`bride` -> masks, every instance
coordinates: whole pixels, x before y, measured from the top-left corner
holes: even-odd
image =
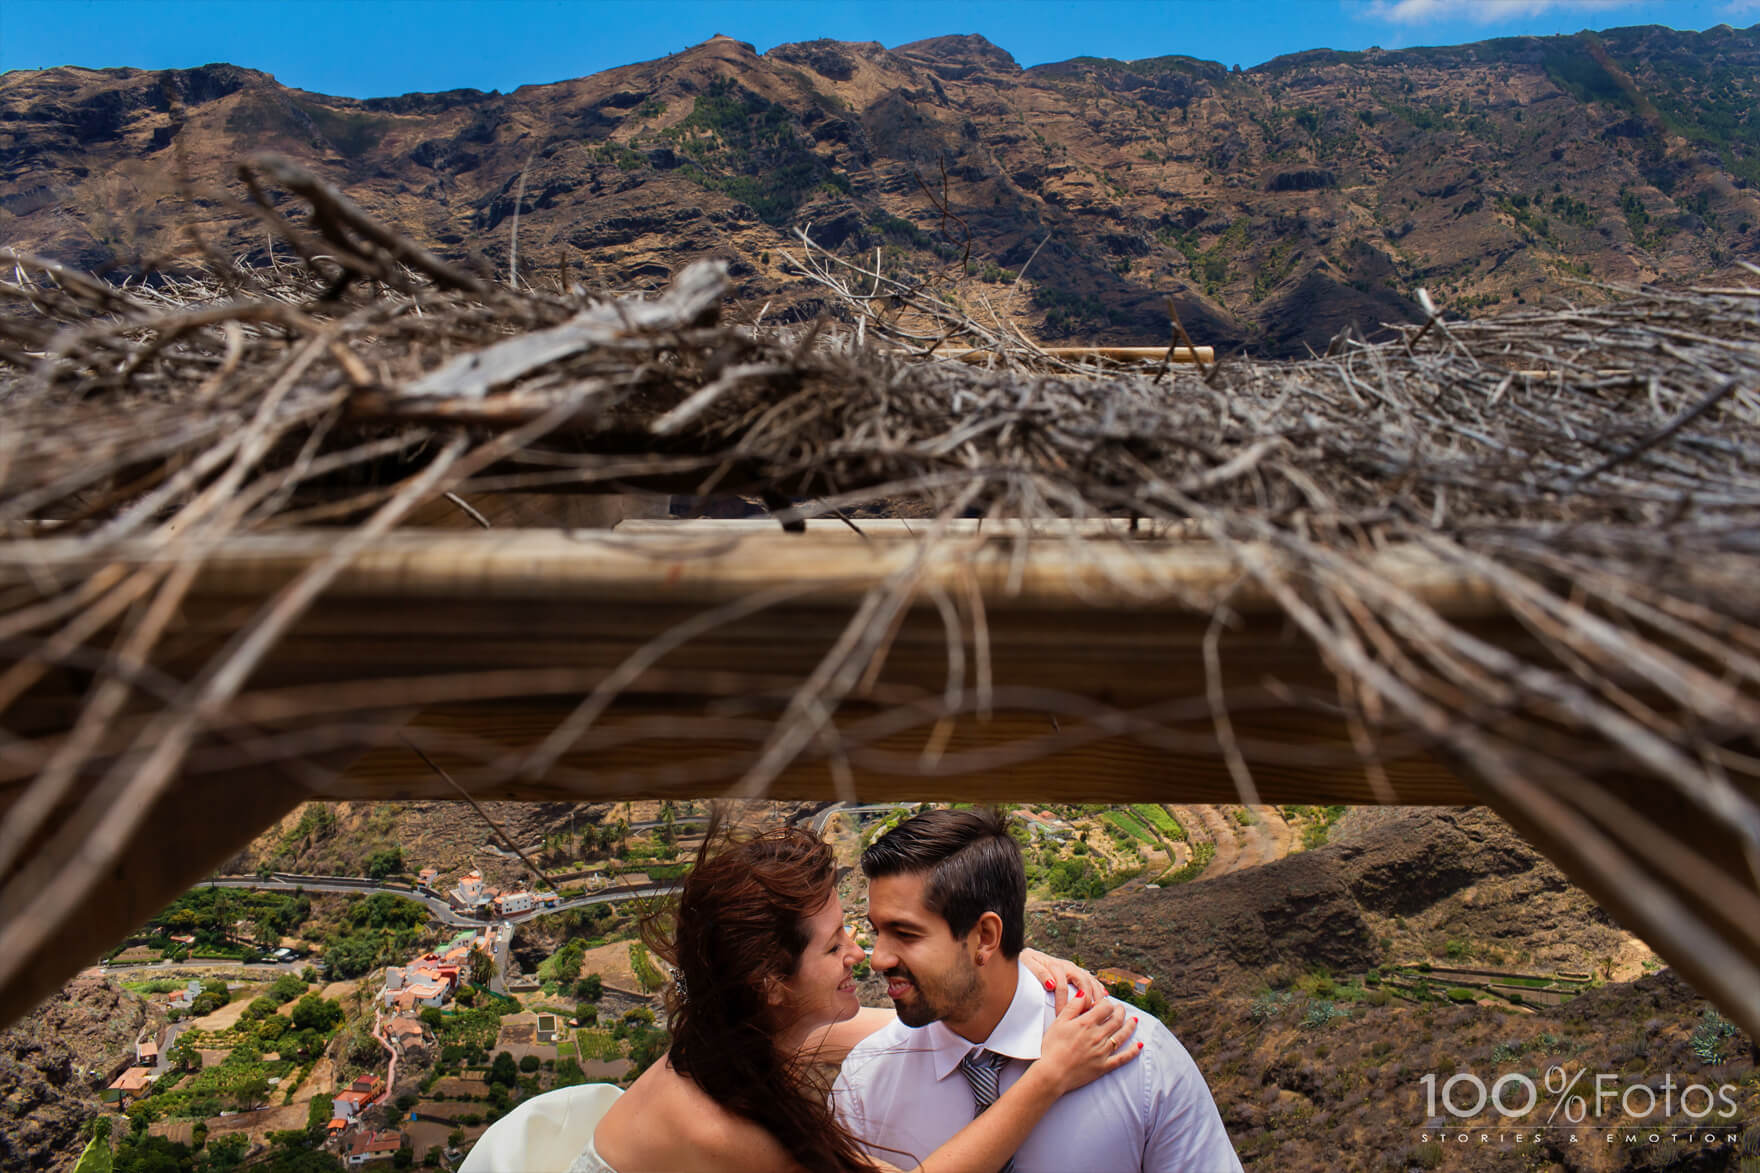
[[[834,1116],[828,1090],[836,1066],[854,1045],[893,1017],[890,1011],[860,1008],[852,971],[864,955],[849,934],[835,889],[836,872],[830,848],[805,831],[791,828],[723,842],[712,831],[682,887],[671,939],[652,943],[678,974],[668,1005],[673,1045],[625,1093],[606,1085],[565,1089],[530,1100],[488,1129],[461,1166],[461,1173],[730,1173],[796,1170],[866,1173],[894,1168],[869,1156]],[[1041,1057],[989,1108],[915,1169],[947,1173],[994,1173],[1002,1168],[1055,1099],[1130,1061],[1137,1053],[1125,1013],[1086,972],[1028,950],[1021,959],[1063,1003],[1044,1038]],[[1079,992],[1065,1001],[1066,980],[1080,980]]]

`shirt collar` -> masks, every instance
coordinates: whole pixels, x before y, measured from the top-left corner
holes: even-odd
[[[962,1059],[978,1047],[1006,1055],[1013,1059],[1034,1060],[1040,1057],[1049,996],[1026,967],[1017,963],[1017,984],[1014,996],[1004,1015],[987,1039],[975,1044],[954,1032],[942,1021],[937,1020],[926,1027],[936,1080],[943,1080],[953,1073]]]

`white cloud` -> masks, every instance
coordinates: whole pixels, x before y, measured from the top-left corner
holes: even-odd
[[[1465,20],[1480,24],[1489,24],[1509,19],[1535,16],[1548,11],[1576,11],[1588,13],[1630,6],[1638,0],[1371,0],[1358,14],[1362,18],[1384,20],[1399,24],[1414,25],[1445,21]],[[1731,0],[1732,5],[1760,6],[1760,0]]]
[[[1760,15],[1760,0],[1727,0],[1722,10],[1722,14],[1725,18],[1744,19]]]

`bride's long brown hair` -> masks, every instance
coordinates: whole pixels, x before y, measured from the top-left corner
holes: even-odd
[[[683,981],[668,991],[672,1064],[721,1106],[766,1128],[806,1169],[830,1173],[867,1172],[874,1168],[850,1133],[839,1124],[829,1105],[829,1076],[809,1056],[780,1056],[772,1040],[781,1027],[766,996],[771,984],[793,976],[808,944],[806,919],[834,895],[836,872],[831,849],[806,831],[792,827],[743,836],[727,832],[718,810],[669,917],[650,917],[643,926],[648,945],[674,967]]]

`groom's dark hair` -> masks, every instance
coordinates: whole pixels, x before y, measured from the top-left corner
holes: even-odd
[[[863,852],[860,865],[869,879],[902,874],[926,874],[925,899],[929,909],[947,921],[955,938],[968,934],[985,911],[997,913],[1002,922],[1001,951],[1006,958],[1016,958],[1023,947],[1026,883],[1019,845],[1009,836],[1003,817],[994,809],[935,809],[913,817],[880,837]]]

